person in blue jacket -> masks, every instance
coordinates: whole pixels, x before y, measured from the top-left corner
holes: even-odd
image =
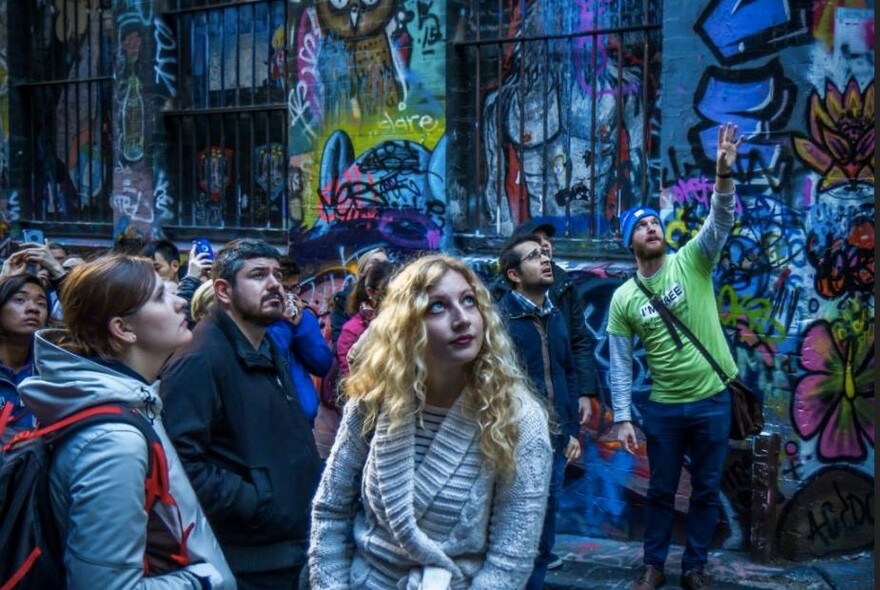
[[[323,377],[327,375],[332,365],[333,357],[332,351],[321,333],[319,320],[312,310],[303,303],[301,299],[291,292],[287,292],[285,317],[268,326],[267,333],[270,340],[275,344],[286,364],[298,397],[310,426],[314,427],[314,421],[317,414],[319,402],[318,394],[311,376]]]
[[[34,374],[33,342],[35,332],[48,324],[48,295],[44,287],[37,277],[29,274],[17,274],[0,278],[0,409],[8,403],[13,407],[7,426],[0,435],[0,442],[8,442],[16,433],[36,426],[36,421],[29,408],[25,407],[18,394],[18,385],[25,379]]]
[[[557,427],[551,438],[553,453],[551,478],[544,523],[533,573],[526,586],[527,590],[543,589],[545,573],[552,558],[552,550],[555,540],[556,516],[566,463],[578,460],[582,451],[578,439],[579,421],[578,379],[571,346],[571,339],[564,317],[547,294],[554,282],[552,263],[539,238],[531,235],[514,237],[504,247],[499,258],[500,273],[510,286],[510,290],[502,296],[498,304],[500,312],[505,319],[519,359],[536,391],[546,402],[551,418]]]

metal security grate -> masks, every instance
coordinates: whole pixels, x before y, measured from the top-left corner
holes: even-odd
[[[450,116],[450,127],[470,148],[466,156],[452,157],[451,168],[459,183],[451,195],[466,195],[454,223],[457,232],[467,235],[508,235],[516,225],[530,218],[549,216],[565,220],[565,237],[593,239],[612,235],[620,212],[634,202],[643,202],[652,191],[649,168],[657,156],[654,136],[659,125],[658,96],[660,32],[660,2],[653,0],[566,0],[474,2],[460,2],[460,12],[453,28],[453,56],[459,76],[454,94],[459,102]]]
[[[295,191],[296,176],[288,172],[287,153],[287,2],[283,0],[233,1],[178,0],[173,9],[163,15],[178,36],[179,92],[178,103],[164,112],[168,132],[171,180],[179,197],[174,223],[182,226],[286,228],[302,218],[302,211],[288,205],[287,194]]]
[[[108,195],[112,180],[112,133],[113,125],[112,54],[114,43],[114,26],[110,0],[97,1],[57,0],[53,2],[30,0],[9,5],[10,158],[8,174],[11,221],[26,221],[98,224],[113,221]]]

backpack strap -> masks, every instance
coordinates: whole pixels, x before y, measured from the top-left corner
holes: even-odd
[[[187,540],[194,527],[194,522],[185,527],[179,507],[170,490],[170,481],[167,457],[160,439],[147,419],[132,407],[117,405],[102,405],[88,408],[70,415],[47,426],[18,433],[2,450],[7,451],[12,447],[43,436],[47,442],[56,444],[63,439],[88,426],[96,424],[118,422],[129,424],[138,429],[146,440],[148,452],[148,466],[144,484],[145,488],[144,511],[149,514],[158,502],[172,507],[176,514],[181,533],[177,551],[168,557],[176,564],[182,567],[189,563]],[[146,552],[144,559],[144,574],[149,574]],[[2,424],[2,414],[0,414],[0,424]],[[6,413],[5,405],[2,413]]]
[[[0,411],[0,437],[1,437],[10,421],[11,415],[14,408],[12,402],[6,400],[2,407],[2,411]]]
[[[15,446],[36,438],[45,437],[50,441],[54,441],[94,423],[118,421],[131,423],[143,431],[133,419],[126,417],[127,413],[137,413],[134,409],[128,407],[116,405],[103,405],[84,409],[44,427],[23,431],[17,434],[2,448],[6,452]],[[4,407],[4,415],[7,407],[12,405],[7,403]]]

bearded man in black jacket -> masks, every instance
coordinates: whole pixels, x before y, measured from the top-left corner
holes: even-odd
[[[314,439],[283,358],[266,335],[266,327],[281,317],[285,302],[278,252],[265,241],[242,239],[231,242],[216,256],[212,269],[216,303],[208,316],[197,324],[192,341],[173,355],[160,375],[167,429],[241,590],[264,588],[295,589],[306,557],[311,501],[319,479],[320,463]]]

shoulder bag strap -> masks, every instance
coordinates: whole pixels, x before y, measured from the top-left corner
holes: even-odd
[[[646,296],[651,304],[657,312],[670,334],[675,344],[676,349],[680,350],[683,345],[680,337],[676,328],[676,318],[662,302],[648,287],[644,285],[637,276],[633,277],[636,284]]]
[[[678,328],[692,343],[695,347],[704,357],[717,374],[723,383],[727,383],[730,379],[723,370],[714,358],[705,347],[686,325],[652,292],[641,282],[637,275],[633,277],[637,285],[648,297],[652,305],[657,310],[673,337],[678,348],[680,348],[680,340],[673,326]]]

